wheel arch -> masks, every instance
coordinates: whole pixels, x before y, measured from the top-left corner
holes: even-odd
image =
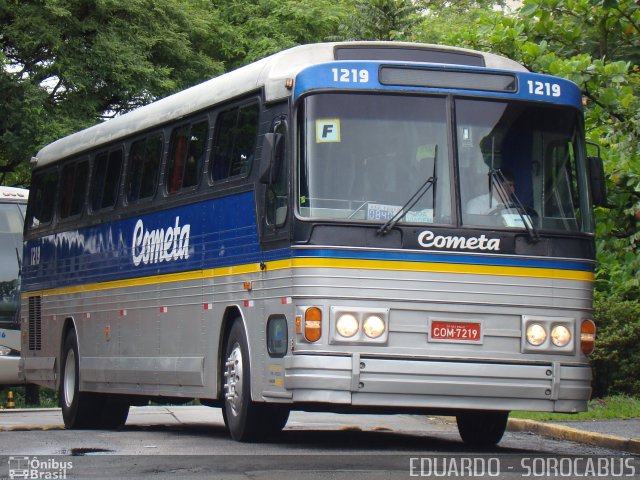
[[[237,305],[231,305],[226,307],[223,315],[218,342],[218,352],[217,361],[218,365],[217,386],[217,398],[222,401],[224,378],[225,351],[225,347],[228,336],[235,321],[239,319],[247,339],[247,346],[249,350],[249,357],[250,363],[252,358],[246,320],[241,308]]]

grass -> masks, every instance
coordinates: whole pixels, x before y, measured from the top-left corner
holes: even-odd
[[[632,397],[619,395],[621,396],[613,396],[591,400],[588,405],[588,411],[572,414],[552,413],[544,412],[533,412],[523,411],[511,412],[510,417],[514,418],[529,419],[539,421],[568,421],[593,420],[640,418],[640,399]]]

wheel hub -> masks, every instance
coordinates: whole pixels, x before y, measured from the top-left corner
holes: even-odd
[[[225,371],[224,375],[225,381],[224,387],[225,393],[225,400],[230,407],[234,415],[238,415],[242,406],[242,388],[243,360],[240,345],[236,343],[228,357],[225,366]]]

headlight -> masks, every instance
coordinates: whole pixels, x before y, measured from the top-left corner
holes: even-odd
[[[347,313],[341,315],[337,320],[336,325],[336,331],[343,337],[348,338],[352,337],[357,333],[359,326],[358,320],[354,315]]]
[[[567,327],[563,325],[557,325],[552,328],[551,334],[551,338],[552,342],[555,346],[562,347],[566,346],[571,340],[571,333]]]
[[[8,347],[4,346],[0,346],[0,357],[3,356],[7,356],[11,354],[12,351],[13,350]]]
[[[370,338],[377,338],[381,336],[385,331],[386,327],[384,321],[379,316],[375,315],[371,315],[365,319],[363,326],[363,330],[366,336]]]
[[[531,345],[536,346],[541,345],[545,341],[547,337],[547,333],[543,326],[539,324],[535,323],[528,326],[526,332],[526,336],[527,340]]]

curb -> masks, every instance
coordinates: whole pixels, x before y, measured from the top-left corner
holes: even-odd
[[[632,439],[585,431],[565,426],[539,422],[531,420],[510,418],[507,427],[509,431],[523,431],[536,433],[536,434],[561,440],[566,440],[615,450],[619,450],[635,454],[640,454],[640,439]]]

